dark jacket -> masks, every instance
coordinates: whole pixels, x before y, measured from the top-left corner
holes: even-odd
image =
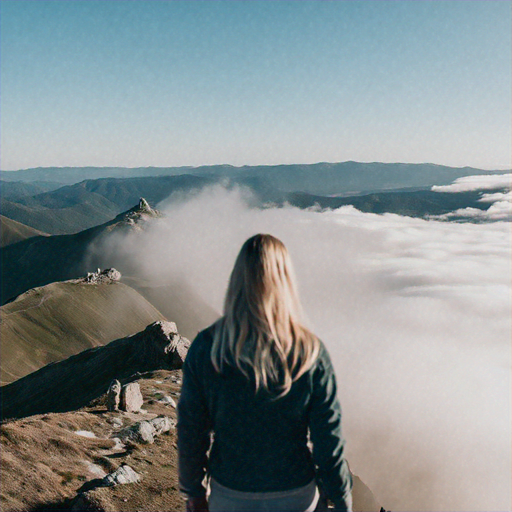
[[[213,326],[198,334],[190,348],[183,367],[183,383],[178,408],[178,442],[180,487],[182,492],[191,497],[204,495],[203,479],[206,472],[222,485],[236,490],[250,492],[265,492],[289,490],[307,485],[314,477],[339,510],[346,510],[350,503],[351,477],[344,455],[344,442],[341,430],[341,410],[337,397],[336,379],[329,355],[323,343],[318,358],[312,367],[293,384],[291,390],[283,397],[276,399],[276,395],[263,390],[255,391],[254,380],[246,378],[236,367],[229,367],[220,374],[215,371],[210,358],[213,330]],[[312,454],[308,447],[308,431],[313,447]],[[211,432],[213,442],[210,449]]]

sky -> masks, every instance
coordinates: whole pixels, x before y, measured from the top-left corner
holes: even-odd
[[[0,0],[1,33],[0,88],[0,169],[11,170],[42,166],[168,166],[220,164],[245,165],[339,161],[423,162],[488,169],[511,168],[511,30],[511,2],[504,0],[401,0],[269,1],[202,0],[190,1],[139,0]]]

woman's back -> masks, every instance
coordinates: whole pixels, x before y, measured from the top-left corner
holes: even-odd
[[[277,398],[278,393],[261,389],[256,392],[254,380],[248,378],[235,367],[230,367],[221,374],[215,371],[210,358],[214,325],[198,335],[191,347],[184,366],[184,380],[179,405],[179,447],[183,490],[191,495],[202,490],[193,486],[201,483],[204,473],[184,475],[185,467],[199,467],[201,460],[194,460],[190,448],[196,445],[198,437],[208,444],[210,431],[215,432],[208,464],[208,472],[218,483],[235,490],[250,492],[268,492],[289,490],[307,485],[315,476],[315,464],[320,471],[318,475],[332,500],[340,499],[350,488],[350,474],[343,456],[343,438],[341,434],[341,413],[336,395],[336,383],[328,354],[322,344],[316,363],[294,383],[287,395]],[[312,455],[307,444],[309,430],[314,450]],[[202,425],[203,429],[198,430],[197,425]]]
[[[199,334],[191,345],[184,365],[182,393],[178,407],[178,440],[181,490],[191,497],[205,496],[203,481],[206,470],[225,498],[223,507],[230,503],[234,511],[242,502],[239,495],[234,501],[227,495],[238,492],[254,503],[253,493],[261,497],[280,492],[279,498],[305,493],[300,510],[308,510],[317,502],[315,477],[340,510],[350,510],[351,477],[344,456],[344,443],[341,431],[341,411],[337,397],[336,380],[329,356],[321,341],[303,325],[300,319],[300,308],[290,258],[283,243],[270,235],[256,235],[245,242],[236,260],[229,282],[224,305],[224,316],[212,326]],[[313,445],[313,453],[308,448],[308,434]],[[209,456],[210,443],[213,432],[213,442]]]

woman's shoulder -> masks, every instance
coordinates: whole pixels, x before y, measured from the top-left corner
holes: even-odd
[[[332,371],[332,363],[330,355],[328,350],[326,346],[323,341],[318,338],[319,347],[318,354],[314,364],[313,364],[311,369],[313,373],[319,372]]]
[[[206,357],[209,359],[213,342],[214,333],[220,320],[217,321],[198,333],[192,342],[187,354],[187,358],[196,359],[200,359]]]

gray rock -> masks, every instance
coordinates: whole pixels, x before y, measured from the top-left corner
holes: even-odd
[[[113,418],[109,420],[109,423],[113,426],[119,428],[123,426],[123,420],[120,418]]]
[[[134,471],[129,465],[123,465],[117,469],[117,470],[103,478],[102,482],[102,486],[109,487],[124,484],[135,483],[139,482],[141,478],[139,474]]]
[[[142,394],[140,390],[140,385],[136,382],[132,382],[122,387],[120,397],[120,403],[119,408],[124,411],[129,412],[139,412],[143,404],[143,399]]]
[[[109,412],[118,411],[119,409],[120,402],[121,386],[120,382],[115,378],[111,383],[108,391],[107,400],[107,408]]]
[[[133,425],[120,431],[117,436],[123,441],[129,440],[137,443],[152,444],[154,441],[155,427],[149,422],[144,420]]]
[[[167,405],[171,405],[174,408],[178,407],[175,401],[172,397],[168,396],[164,396],[163,398],[159,400],[159,402]]]
[[[103,272],[99,267],[96,272],[88,272],[86,277],[81,280],[85,283],[92,284],[106,284],[121,280],[119,279],[122,277],[120,272],[113,268],[105,269]]]
[[[154,435],[159,435],[169,431],[176,426],[176,421],[171,418],[164,416],[160,416],[149,421],[149,423],[153,426],[154,430]]]
[[[120,438],[123,441],[131,441],[135,443],[152,444],[155,437],[176,427],[176,422],[174,419],[164,416],[159,416],[148,421],[144,420],[136,423],[131,426],[124,429],[119,432],[116,437]]]

